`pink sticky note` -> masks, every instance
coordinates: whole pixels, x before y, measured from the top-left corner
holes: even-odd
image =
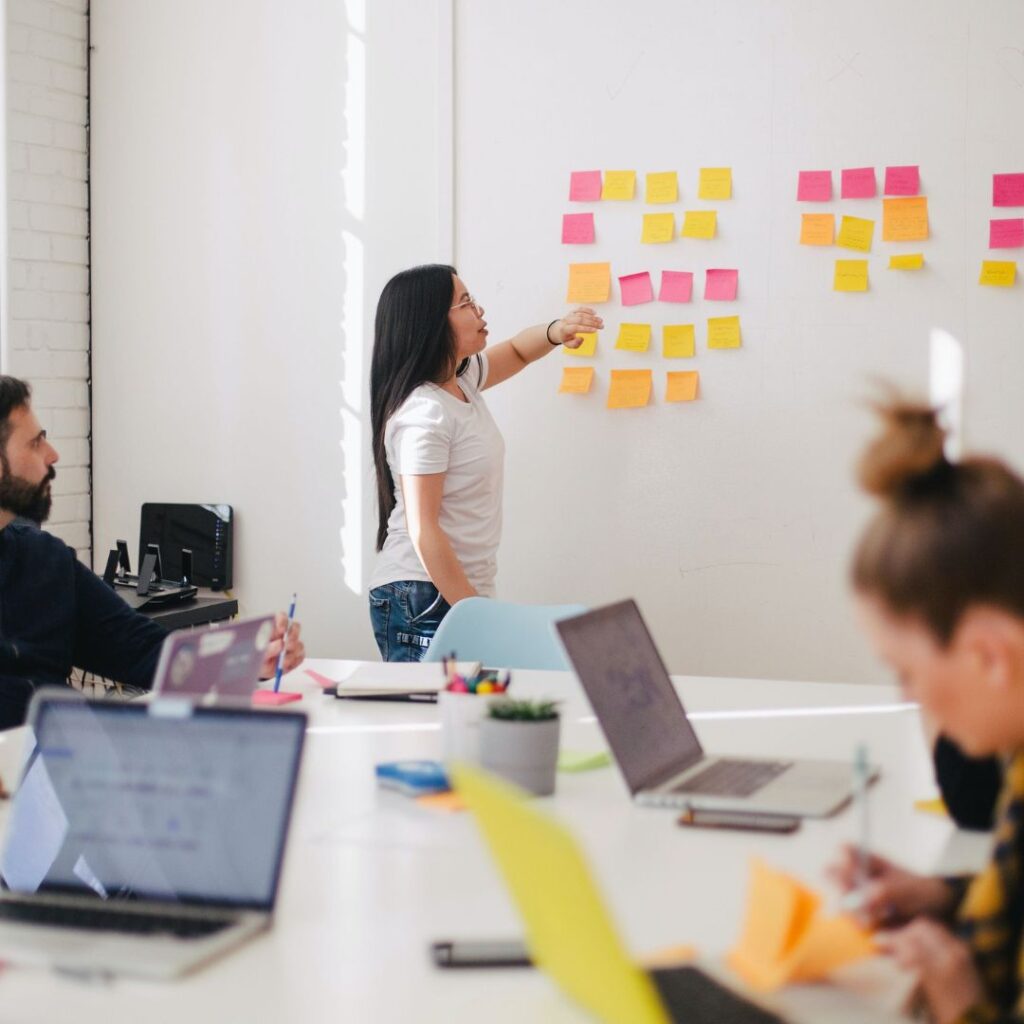
[[[325,689],[337,686],[339,682],[311,669],[305,669],[305,674],[311,678],[316,684]]]
[[[658,300],[664,302],[686,303],[691,301],[692,293],[693,274],[689,272],[663,270],[662,274]]]
[[[595,241],[594,218],[592,213],[585,213],[563,214],[562,231],[562,244],[589,244]]]
[[[877,192],[875,173],[873,166],[872,167],[858,168],[843,169],[841,173],[841,198],[873,198]]]
[[[1024,173],[993,174],[993,205],[998,207],[1015,206],[1024,206]]]
[[[276,691],[265,689],[258,689],[252,693],[252,702],[254,705],[273,706],[279,706],[302,699],[302,694],[298,693],[282,691]]]
[[[920,184],[919,167],[915,165],[908,165],[904,166],[887,166],[885,171],[884,194],[888,196],[915,196],[919,194]]]
[[[738,286],[738,269],[707,269],[706,274],[706,279],[704,296],[705,300],[730,301],[735,300]]]
[[[1024,218],[1013,218],[1011,219],[994,219],[990,221],[990,233],[989,248],[1015,248],[1024,246]]]
[[[579,171],[571,172],[570,189],[569,197],[570,201],[600,201],[602,189],[601,170],[595,171]]]
[[[643,272],[619,277],[622,305],[635,305],[653,301],[653,291],[651,279],[649,272]]]
[[[832,184],[831,171],[808,171],[799,171],[797,201],[826,202],[832,199]]]

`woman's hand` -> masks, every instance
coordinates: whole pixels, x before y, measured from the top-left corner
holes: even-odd
[[[278,612],[275,617],[271,640],[264,654],[260,672],[260,679],[271,679],[276,673],[276,665],[283,641],[285,654],[283,665],[283,672],[288,672],[297,667],[305,659],[305,649],[301,637],[301,624],[295,620],[288,630],[288,618],[284,612]]]
[[[549,332],[551,340],[558,342],[571,349],[578,348],[584,340],[578,335],[603,329],[603,319],[588,307],[579,307],[568,313],[565,317],[551,325]]]

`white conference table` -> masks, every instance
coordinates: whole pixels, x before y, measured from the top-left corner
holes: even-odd
[[[509,938],[522,934],[519,920],[469,815],[430,810],[397,793],[378,789],[372,772],[377,761],[440,756],[439,713],[434,704],[349,702],[327,697],[301,669],[284,678],[282,687],[305,694],[298,707],[311,716],[307,744],[274,928],[211,966],[176,982],[80,982],[34,968],[9,968],[0,973],[0,1020],[63,1022],[320,1022],[581,1022],[593,1019],[563,997],[540,972],[527,969],[440,971],[431,966],[427,946],[437,938]],[[637,956],[682,943],[696,945],[703,957],[718,958],[734,941],[741,923],[750,857],[755,854],[824,889],[824,869],[841,842],[855,840],[856,819],[849,809],[826,821],[808,821],[792,836],[677,828],[671,811],[634,807],[615,767],[559,776],[556,796],[538,802],[570,827],[581,843],[627,945]],[[919,870],[970,870],[985,858],[987,837],[958,832],[947,820],[913,810],[914,801],[935,793],[917,712],[889,686],[681,677],[675,680],[707,750],[740,754],[849,758],[862,740],[884,772],[871,797],[873,848]],[[604,750],[604,739],[575,677],[568,673],[515,672],[515,693],[562,699],[562,749]],[[867,1021],[864,1003],[836,986],[806,986],[785,992],[780,1005],[801,1019]],[[12,781],[21,730],[0,736],[0,770]],[[890,976],[868,970],[853,974],[858,991],[879,984],[877,1005],[886,1001]],[[337,680],[355,670],[356,661],[310,660],[304,665]]]

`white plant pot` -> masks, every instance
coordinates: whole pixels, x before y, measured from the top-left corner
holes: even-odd
[[[484,768],[538,796],[545,796],[554,793],[560,733],[560,718],[537,721],[504,720],[487,717],[480,724],[480,762]]]

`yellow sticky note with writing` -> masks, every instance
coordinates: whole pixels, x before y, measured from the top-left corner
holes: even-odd
[[[695,328],[693,324],[663,325],[663,345],[662,356],[668,358],[692,358],[695,354]]]
[[[802,214],[800,244],[815,246],[831,246],[834,241],[834,214]]]
[[[727,167],[720,167],[716,168],[701,168],[700,173],[698,191],[698,197],[702,199],[730,199],[732,187],[731,168]]]
[[[665,402],[687,402],[697,400],[699,385],[699,371],[668,371]]]
[[[645,200],[648,204],[673,203],[678,201],[678,180],[676,171],[664,172],[648,173],[646,177]]]
[[[835,260],[834,290],[842,292],[862,292],[868,290],[868,260]]]
[[[925,240],[929,235],[927,196],[913,196],[911,197],[889,198],[883,199],[883,241],[906,241]]]
[[[1015,284],[1016,266],[1016,261],[1000,261],[984,260],[982,266],[979,282],[980,285],[1000,287],[1011,287]]]
[[[873,220],[848,216],[843,216],[836,244],[841,247],[848,248],[863,252],[870,252],[873,237],[874,225]]]
[[[594,368],[590,366],[571,367],[567,366],[563,368],[562,378],[558,392],[570,394],[586,394],[591,390],[594,374]]]
[[[672,241],[675,235],[675,215],[671,213],[661,213],[657,214],[643,214],[643,225],[641,241],[645,243],[662,243]]]
[[[639,352],[648,351],[652,332],[651,325],[646,323],[621,323],[615,346],[616,349]]]
[[[891,255],[888,266],[889,269],[910,270],[914,270],[921,269],[924,264],[924,256],[920,253],[908,254]]]
[[[567,297],[568,302],[596,303],[608,301],[611,287],[610,263],[578,263],[570,264]]]
[[[575,348],[563,344],[563,351],[568,355],[580,357],[592,357],[596,354],[597,340],[598,336],[597,332],[581,332],[576,336],[582,339],[581,344]]]
[[[682,232],[682,237],[698,239],[712,239],[716,236],[717,218],[717,211],[700,211],[690,210],[685,211]]]
[[[652,370],[612,370],[607,403],[607,408],[633,408],[646,406],[649,402],[652,386]]]
[[[631,170],[625,171],[605,171],[601,200],[633,200],[635,192],[636,172]]]
[[[709,349],[729,349],[740,348],[742,340],[739,315],[725,317],[709,318],[707,322],[707,345]]]

